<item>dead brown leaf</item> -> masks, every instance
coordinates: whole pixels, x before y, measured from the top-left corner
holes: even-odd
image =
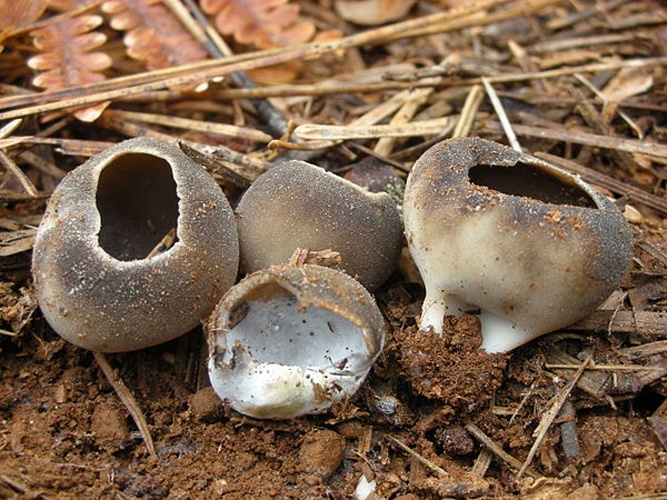
[[[264,49],[286,46],[305,42],[312,38],[315,32],[314,24],[299,18],[299,6],[288,2],[288,0],[201,0],[201,7],[204,12],[210,15],[215,15],[215,25],[221,33],[234,36],[237,41],[244,44],[251,44]]]
[[[105,43],[107,36],[93,30],[102,24],[103,18],[97,15],[82,15],[75,17],[65,16],[59,17],[58,22],[53,22],[32,32],[34,46],[42,52],[28,60],[28,66],[40,73],[32,80],[35,86],[48,89],[56,89],[79,86],[104,80],[105,76],[101,72],[110,67],[112,60],[106,53],[94,50]],[[109,103],[105,102],[75,111],[74,116],[83,121],[94,121]]]
[[[47,4],[47,0],[32,0],[28,1],[6,0],[0,0],[0,29],[15,27],[22,27],[35,21],[39,18],[46,8]]]
[[[124,39],[128,55],[135,59],[144,61],[147,67],[152,70],[170,67],[206,59],[207,55],[205,50],[183,26],[172,12],[158,0],[109,0],[102,5],[102,11],[112,15],[110,24],[113,29],[126,32]]]

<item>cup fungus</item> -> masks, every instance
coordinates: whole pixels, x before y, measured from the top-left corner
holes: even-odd
[[[94,156],[66,176],[54,191],[37,233],[32,264],[36,295],[44,316],[58,334],[75,344],[88,349],[104,352],[120,352],[140,349],[170,340],[190,330],[208,316],[220,298],[234,282],[238,267],[238,238],[233,212],[224,194],[206,172],[173,145],[149,138],[139,138],[122,142]],[[161,248],[161,242],[166,235],[173,235],[173,247]]]
[[[373,298],[359,283],[343,272],[320,266],[307,264],[302,266],[285,265],[275,266],[253,273],[230,289],[216,308],[207,325],[209,349],[209,372],[211,383],[217,394],[239,412],[256,418],[285,419],[324,411],[337,401],[354,394],[363,381],[383,346],[385,333],[384,320]]]
[[[445,140],[429,149],[415,164],[407,181],[404,208],[404,222],[409,248],[425,284],[426,293],[420,326],[442,333],[444,316],[480,309],[483,342],[481,347],[488,352],[506,352],[538,336],[571,324],[594,310],[618,285],[630,262],[633,248],[631,229],[619,210],[610,200],[578,178],[543,161],[495,143],[476,138]]]
[[[316,251],[330,249],[340,253],[342,261],[341,267],[370,290],[377,288],[389,277],[399,256],[402,244],[402,227],[400,215],[390,195],[383,193],[371,193],[352,183],[321,168],[303,161],[294,160],[279,164],[260,176],[244,194],[236,210],[238,220],[242,271],[249,273],[287,261],[297,247]]]

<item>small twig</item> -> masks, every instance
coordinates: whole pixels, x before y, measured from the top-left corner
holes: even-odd
[[[576,386],[581,376],[593,359],[589,357],[582,363],[570,382],[564,387],[562,391],[553,398],[551,405],[544,414],[533,434],[537,438],[530,450],[526,459],[517,474],[517,480],[524,474],[534,458],[545,437],[548,430],[558,414],[561,408],[569,396],[571,392]]]
[[[220,158],[217,158],[206,149],[214,147],[210,146],[196,145],[185,142],[179,142],[179,146],[186,155],[202,166],[208,171],[221,177],[223,182],[238,186],[242,189],[247,189],[251,184],[261,173],[253,171]]]
[[[580,455],[580,450],[576,422],[576,413],[572,403],[569,399],[566,400],[558,413],[558,419],[560,422],[561,442],[565,456],[568,458],[574,458]]]
[[[31,490],[28,484],[28,478],[21,474],[16,470],[11,470],[7,472],[0,470],[0,482],[4,483],[18,493],[24,495],[28,498],[33,498],[37,499],[40,498],[40,493]]]
[[[410,455],[416,459],[421,463],[444,478],[450,479],[450,475],[446,471],[435,464],[410,448],[406,445],[397,439],[392,436],[387,437],[396,444],[403,450]]]
[[[33,184],[18,166],[5,152],[0,149],[0,163],[4,166],[7,171],[11,173],[20,184],[26,193],[31,197],[36,198],[39,193]],[[22,121],[21,119],[14,119],[3,126],[0,130],[0,139],[5,139],[21,125]]]
[[[667,267],[667,255],[654,246],[649,243],[645,242],[638,242],[637,244],[642,250],[646,252],[658,261],[659,261],[661,265]]]
[[[476,115],[483,98],[483,91],[481,85],[474,85],[470,90],[465,101],[458,121],[452,133],[452,138],[463,137],[468,135],[474,123]]]
[[[527,392],[522,398],[519,404],[515,410],[510,418],[509,423],[511,424],[520,411],[526,404],[527,402],[534,393],[536,383],[534,381],[529,388]]]
[[[113,369],[102,352],[92,351],[97,362],[105,376],[129,412],[138,428],[147,446],[149,453],[152,457],[157,458],[153,440],[146,420],[139,404],[118,374]]]
[[[589,371],[641,371],[663,371],[664,368],[650,366],[630,365],[590,365],[584,370]],[[547,363],[543,366],[549,369],[564,369],[577,370],[581,368],[581,365],[577,364],[552,364]]]
[[[487,77],[481,77],[481,80],[486,92],[500,122],[504,132],[512,148],[519,153],[523,152],[520,144],[512,127],[512,125],[498,96]]]
[[[27,195],[32,198],[36,198],[39,196],[39,192],[30,180],[20,168],[4,151],[0,150],[0,163],[19,183]]]
[[[427,89],[411,90],[413,89],[402,91],[411,94],[411,99],[405,102],[392,118],[389,125],[399,125],[409,123],[413,118],[419,109],[428,99],[433,92],[434,88],[425,88]],[[381,156],[386,156],[390,154],[396,142],[396,137],[383,137],[378,140],[374,148],[374,152]]]
[[[595,96],[603,102],[605,106],[609,105],[610,101],[588,78],[581,74],[575,74],[574,77],[590,90]],[[633,130],[639,139],[643,139],[643,132],[639,126],[624,112],[618,108],[620,103],[617,102],[613,103],[615,111]]]
[[[485,476],[488,469],[491,463],[493,455],[488,448],[482,448],[480,452],[476,458],[472,468],[472,471],[477,477],[482,478]]]
[[[543,53],[552,54],[561,51],[584,48],[589,49],[597,45],[608,46],[612,44],[630,42],[643,39],[650,40],[650,34],[634,33],[612,33],[614,34],[594,35],[577,37],[557,38],[551,38],[542,42],[535,43],[530,46],[530,50],[532,54],[538,54]]]
[[[515,469],[519,470],[522,466],[521,462],[505,451],[487,435],[483,431],[473,424],[466,424],[465,429],[471,434],[484,446],[492,453]],[[532,477],[536,478],[540,477],[538,474],[531,471],[527,471],[527,474]]]
[[[149,253],[146,257],[146,259],[150,259],[164,252],[173,246],[176,240],[176,228],[171,228],[167,233],[153,249]]]

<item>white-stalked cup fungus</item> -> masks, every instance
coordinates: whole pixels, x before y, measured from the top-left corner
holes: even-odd
[[[566,326],[592,312],[617,287],[631,260],[633,246],[631,229],[621,213],[611,201],[577,177],[536,158],[479,138],[445,140],[429,149],[415,164],[407,181],[404,208],[404,222],[409,248],[424,281],[426,292],[421,321],[421,329],[431,328],[442,334],[444,315],[457,315],[464,311],[480,311],[484,349],[488,352],[506,352],[539,336]]]
[[[359,283],[343,272],[320,266],[307,264],[302,266],[285,265],[275,266],[251,274],[229,290],[217,307],[207,325],[209,349],[209,376],[216,393],[236,411],[255,418],[282,419],[323,412],[335,402],[354,394],[363,381],[383,346],[385,334],[384,320],[374,299]]]
[[[34,247],[32,267],[37,299],[45,318],[57,333],[78,346],[101,352],[120,352],[140,349],[168,341],[192,329],[208,316],[221,297],[235,281],[238,268],[238,238],[233,212],[222,191],[202,168],[187,157],[175,145],[149,138],[126,140],[94,156],[68,174],[54,191],[38,231]],[[165,238],[173,240],[173,245],[161,243]]]
[[[402,246],[402,227],[400,214],[391,196],[386,193],[372,193],[342,178],[304,161],[293,160],[279,164],[260,176],[245,192],[236,210],[239,232],[242,271],[248,273],[287,262],[296,248],[306,248],[313,251],[332,250],[340,253],[342,269],[357,279],[370,290],[377,289],[389,276],[393,270]]]

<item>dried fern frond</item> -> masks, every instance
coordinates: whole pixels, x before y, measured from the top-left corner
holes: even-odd
[[[109,0],[102,5],[102,11],[112,15],[110,26],[114,29],[127,32],[124,39],[128,55],[135,59],[143,61],[149,69],[154,70],[193,62],[205,59],[208,55],[205,50],[183,26],[172,12],[168,9],[158,0]]]
[[[41,88],[54,89],[78,86],[98,82],[106,78],[101,72],[110,67],[112,62],[106,53],[94,50],[105,43],[107,37],[101,33],[92,31],[102,23],[102,17],[97,15],[81,15],[76,17],[59,16],[58,22],[54,22],[31,33],[34,45],[42,52],[28,60],[28,66],[40,73],[33,80],[34,85]],[[74,115],[82,121],[94,121],[109,103],[105,102],[97,105],[75,111]]]
[[[286,0],[200,0],[201,10],[210,15],[215,15],[215,25],[220,32],[227,35],[232,35],[239,43],[252,44],[260,48],[265,49],[291,45],[301,43],[310,39],[315,34],[315,27],[313,23],[299,19],[299,5],[291,4]]]
[[[21,27],[36,21],[41,15],[47,7],[47,0],[32,0],[28,1],[14,0],[0,0],[0,29]]]

